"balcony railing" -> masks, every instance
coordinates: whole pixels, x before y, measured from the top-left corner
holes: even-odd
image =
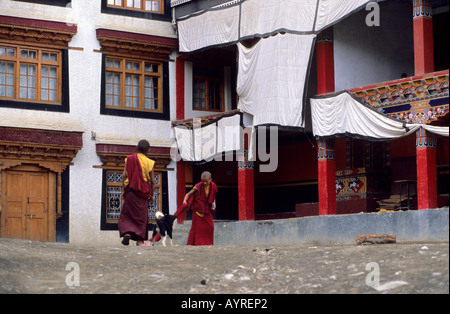
[[[449,111],[449,70],[430,73],[424,75],[405,78],[401,79],[348,90],[364,103],[389,116],[410,123],[429,124],[433,122],[439,124],[441,118],[447,115]]]

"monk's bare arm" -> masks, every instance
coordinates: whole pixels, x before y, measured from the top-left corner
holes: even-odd
[[[153,192],[154,192],[154,190],[156,183],[154,176],[154,172],[155,171],[151,170],[150,175],[150,180],[149,184]],[[154,200],[154,195],[152,192],[152,195],[150,197],[150,202],[153,202]]]
[[[126,170],[124,170],[122,174],[122,185],[124,185],[126,180],[128,179],[128,174]]]
[[[150,185],[153,190],[156,184],[154,173],[153,169],[150,173]]]
[[[185,195],[183,204],[187,205],[187,203],[189,199],[192,195],[196,193],[196,189],[193,189]]]
[[[128,177],[128,174],[125,167],[124,170],[122,174],[122,181],[121,194],[121,198],[123,198],[124,189],[125,185],[125,182]]]

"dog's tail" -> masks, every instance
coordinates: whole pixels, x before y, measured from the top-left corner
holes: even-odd
[[[174,221],[177,220],[178,217],[177,217],[173,215],[169,215],[169,221],[172,226],[173,229],[175,229],[176,224],[174,224]]]

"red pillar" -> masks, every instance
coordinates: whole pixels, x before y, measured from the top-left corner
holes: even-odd
[[[318,140],[318,173],[319,215],[331,215],[336,214],[336,187],[335,178],[336,169],[334,153],[334,140]],[[316,49],[317,67],[317,91],[319,95],[336,91],[335,90],[334,50],[333,35],[333,28],[331,27],[320,33],[317,37]]]
[[[176,120],[183,120],[185,117],[185,62],[183,57],[178,57],[176,61]],[[177,163],[177,205],[179,209],[183,202],[186,191],[185,169],[186,165],[182,160]],[[183,224],[186,218],[186,212],[178,217],[178,223]]]
[[[244,150],[246,151],[240,156],[240,160],[238,162],[238,197],[239,217],[239,221],[246,221],[255,219],[254,195],[254,162],[248,159],[248,150]],[[244,136],[244,145],[245,149],[249,148],[248,147],[248,138],[246,133]]]
[[[238,170],[239,208],[239,221],[255,220],[254,201],[254,169],[246,168],[245,164],[249,162],[239,161],[240,166]]]
[[[336,214],[336,168],[334,150],[334,140],[318,140],[318,175],[319,209],[319,215],[332,215]]]
[[[183,120],[185,117],[185,61],[183,56],[179,56],[176,61],[176,120]]]
[[[414,44],[415,66],[415,75],[421,75],[427,73],[434,72],[434,48],[433,31],[432,8],[431,0],[413,0],[414,16],[413,24],[414,26]]]
[[[335,82],[334,59],[333,27],[331,27],[321,32],[317,37],[316,49],[317,67],[317,83],[318,95],[323,94],[335,91]]]
[[[186,192],[186,184],[185,171],[186,163],[180,160],[177,164],[177,171],[176,175],[177,181],[177,208],[179,208],[182,206],[183,202]],[[186,212],[185,210],[183,213],[178,216],[177,224],[183,224],[186,219]]]
[[[417,131],[416,138],[416,156],[417,178],[417,186],[418,208],[420,210],[437,208],[437,179],[436,156],[436,136],[421,128]]]

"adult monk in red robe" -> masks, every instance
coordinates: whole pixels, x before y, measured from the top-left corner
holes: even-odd
[[[187,245],[196,246],[206,246],[214,244],[214,224],[212,215],[212,211],[216,209],[216,198],[218,190],[216,184],[212,180],[211,173],[207,172],[203,172],[201,176],[201,182],[195,185],[193,189],[188,193],[186,195],[184,199],[183,205],[174,216],[179,216],[182,212],[191,207],[193,212],[192,217],[192,224],[188,239]]]
[[[150,145],[147,140],[140,140],[137,147],[139,153],[127,156],[123,177],[122,199],[123,199],[120,217],[118,222],[118,226],[120,237],[123,237],[122,244],[129,245],[130,239],[136,241],[138,246],[149,246],[143,241],[148,240],[148,198],[153,202],[153,189],[155,184],[153,172],[154,161],[145,156],[149,151]]]

